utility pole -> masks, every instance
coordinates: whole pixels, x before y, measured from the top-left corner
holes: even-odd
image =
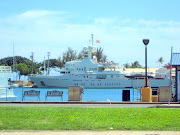
[[[49,74],[49,60],[50,52],[48,52],[48,76]]]
[[[34,55],[33,57],[34,53],[35,52],[30,52],[33,54],[29,57],[32,59],[32,65],[31,74],[33,74],[33,59]]]

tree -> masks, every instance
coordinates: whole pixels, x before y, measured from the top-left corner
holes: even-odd
[[[41,63],[38,63],[38,62],[33,62],[33,74],[43,74],[40,72]],[[30,69],[32,69],[31,67]],[[31,70],[30,70],[31,71]]]
[[[20,64],[15,64],[15,68],[17,73],[18,73],[19,77],[19,81],[21,76],[22,75],[28,75],[30,69],[28,67],[25,63],[18,63]]]
[[[63,64],[64,64],[69,61],[75,60],[77,57],[77,52],[71,48],[69,46],[67,51],[63,53],[63,59],[62,60]]]
[[[7,66],[5,64],[1,64],[0,66]]]
[[[83,51],[82,51],[78,54],[77,59],[83,59]]]
[[[63,66],[63,64],[60,56],[58,59],[49,59],[49,68],[56,68],[57,67],[62,68]],[[45,60],[45,68],[47,69],[44,69],[44,62],[41,62],[41,71],[46,70],[47,70],[48,66],[48,60]]]
[[[71,61],[77,59],[82,59],[83,57],[83,51],[80,51],[79,55],[77,52],[78,51],[71,49],[73,48],[68,47],[68,50],[64,52],[63,51],[63,56],[58,58],[56,62],[53,64],[56,64],[56,66],[61,68],[64,67],[65,63],[69,61]],[[103,50],[100,46],[100,48],[97,48],[97,52],[96,53],[92,53],[92,56],[96,55],[97,59],[98,62],[102,62],[103,63],[107,61],[107,56],[103,54]],[[50,67],[52,66],[53,68],[52,64]]]
[[[159,63],[163,64],[164,61],[162,57],[161,56],[158,60]]]
[[[107,61],[107,56],[103,54],[102,59],[101,58],[102,63],[108,62]]]
[[[140,62],[136,61],[132,63],[131,62],[131,66],[129,63],[124,64],[124,68],[142,68],[142,66],[138,63]]]
[[[32,61],[24,57],[18,56],[16,56],[14,57],[15,61],[14,65],[22,63],[21,64],[25,63],[28,68],[29,68],[28,73],[28,74],[32,72],[31,71],[32,66],[31,68],[32,62]],[[14,70],[13,67],[13,57],[8,57],[6,58],[0,59],[0,65],[11,66],[11,67],[13,70],[14,71],[19,71],[16,69],[17,67],[16,65]],[[40,71],[39,68],[41,67],[41,63],[33,62],[33,73],[36,73],[34,74],[39,73],[40,75]],[[21,72],[21,75],[27,75],[23,73],[25,72]]]
[[[101,59],[103,54],[103,50],[100,46],[100,48],[97,48],[96,55],[98,63],[99,62],[100,62]]]
[[[131,64],[131,68],[142,68],[142,66],[138,63],[140,62],[136,61],[135,62]]]
[[[13,57],[6,57],[8,58],[4,58],[0,60],[0,65],[9,66],[13,65]]]
[[[96,54],[95,54],[97,58],[97,62],[100,62],[105,63],[107,61],[107,57],[104,53],[103,55],[103,50],[100,46],[100,48],[97,48]]]
[[[159,67],[161,63],[162,65],[164,61],[162,57],[160,57],[157,62],[159,63]]]
[[[131,67],[129,63],[125,63],[127,64],[123,64],[124,68],[130,68]]]
[[[60,56],[57,60],[57,67],[62,68],[64,65],[61,59],[61,58]]]

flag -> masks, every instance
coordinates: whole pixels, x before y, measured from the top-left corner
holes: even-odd
[[[96,43],[100,43],[101,41],[100,40],[96,40]]]

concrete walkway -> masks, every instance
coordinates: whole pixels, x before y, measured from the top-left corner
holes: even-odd
[[[180,131],[0,131],[0,135],[180,135]]]
[[[104,102],[0,102],[0,107],[75,107],[92,108],[179,108],[180,110],[180,103],[176,103],[168,105],[168,103],[133,103],[129,102],[124,103],[120,102],[108,102],[110,103]]]

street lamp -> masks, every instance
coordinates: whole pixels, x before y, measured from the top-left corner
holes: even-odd
[[[145,87],[148,87],[147,82],[147,46],[149,42],[149,39],[143,39],[143,42],[145,46],[145,78],[146,80]]]

